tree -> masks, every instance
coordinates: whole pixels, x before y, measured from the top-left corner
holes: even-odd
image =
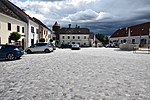
[[[103,45],[105,45],[109,43],[109,41],[108,37],[102,34],[97,34],[95,35],[97,39],[101,42],[102,42]]]
[[[50,42],[53,42],[53,39],[50,39]]]
[[[12,40],[16,42],[21,38],[21,34],[20,34],[17,32],[14,32],[10,33],[10,37],[9,35],[10,40]]]
[[[45,42],[45,39],[44,38],[40,38],[39,41],[40,42]]]

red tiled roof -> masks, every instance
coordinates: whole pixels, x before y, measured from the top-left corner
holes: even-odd
[[[90,34],[90,32],[88,28],[63,28],[59,30],[59,34]]]
[[[148,35],[149,33],[150,26],[150,22],[146,22],[148,23],[139,24],[134,26],[131,26],[127,28],[119,29],[115,32],[112,34],[110,38],[121,37],[127,37],[128,35],[128,31],[130,27],[131,36],[138,36],[142,35],[140,36],[144,35]]]

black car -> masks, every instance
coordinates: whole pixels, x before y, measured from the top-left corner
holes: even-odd
[[[23,49],[19,46],[14,45],[0,44],[0,58],[4,59],[11,60],[19,59],[24,53]]]

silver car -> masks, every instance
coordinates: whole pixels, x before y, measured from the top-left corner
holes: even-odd
[[[28,54],[36,52],[45,52],[46,53],[53,52],[53,48],[51,44],[49,43],[38,43],[34,44],[34,45],[29,47],[25,49],[25,53],[26,51],[27,53]]]
[[[71,49],[74,50],[80,50],[80,48],[79,44],[72,44],[72,45]]]

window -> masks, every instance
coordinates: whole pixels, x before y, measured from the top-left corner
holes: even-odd
[[[121,43],[123,43],[123,40],[121,40]]]
[[[126,39],[125,40],[124,38],[123,43],[126,43]]]
[[[68,39],[70,39],[70,36],[68,36]]]
[[[11,31],[11,23],[8,23],[8,30]]]
[[[73,36],[73,39],[75,39],[75,36]]]
[[[36,29],[36,33],[39,34],[39,29]]]
[[[31,26],[31,32],[34,33],[34,27]]]
[[[135,44],[135,39],[132,39],[132,43]]]
[[[78,39],[80,39],[80,36],[78,36]]]
[[[62,39],[64,39],[64,36],[62,36]]]
[[[24,33],[24,27],[22,27],[22,33]]]
[[[84,39],[86,39],[86,36],[84,36]]]
[[[20,26],[17,26],[17,32],[20,32]]]

